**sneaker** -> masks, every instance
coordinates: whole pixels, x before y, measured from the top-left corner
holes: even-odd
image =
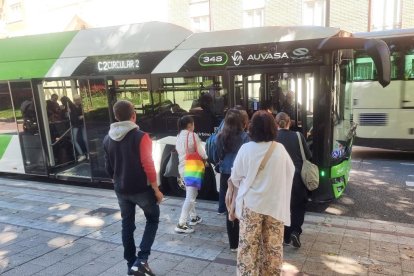
[[[175,228],[175,232],[180,233],[190,233],[194,232],[194,229],[191,227],[186,223],[184,224],[177,224],[177,226]]]
[[[149,267],[148,262],[146,261],[136,261],[132,267],[131,266],[132,275],[147,276],[155,276],[155,275]]]
[[[128,268],[127,275],[134,275],[134,273],[131,268]]]
[[[225,210],[224,212],[217,212],[217,215],[222,215],[226,214]]]
[[[290,235],[292,241],[292,245],[296,248],[300,248],[301,246],[300,237],[299,239],[299,234],[295,232],[291,233],[291,237]]]
[[[79,156],[77,160],[78,162],[82,162],[82,161],[86,160],[86,156],[84,155],[80,155],[82,156]]]
[[[238,248],[230,248],[231,253],[232,252],[236,252],[237,254]]]
[[[196,225],[202,222],[202,218],[198,216],[196,216],[196,217],[190,220],[189,225],[192,226]]]

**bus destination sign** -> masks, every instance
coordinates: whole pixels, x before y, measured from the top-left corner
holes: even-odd
[[[97,68],[99,72],[104,72],[117,71],[124,70],[139,69],[140,65],[140,61],[139,59],[135,59],[133,60],[110,60],[98,61],[97,64]]]

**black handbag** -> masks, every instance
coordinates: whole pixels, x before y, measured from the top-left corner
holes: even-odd
[[[173,150],[172,152],[171,150],[170,158],[166,166],[165,172],[164,173],[164,177],[180,177],[178,168],[179,162],[178,154],[177,151]]]

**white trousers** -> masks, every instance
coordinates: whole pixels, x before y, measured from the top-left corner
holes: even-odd
[[[187,221],[189,215],[191,219],[196,218],[197,215],[195,209],[196,198],[198,194],[198,189],[194,187],[192,187],[186,186],[186,197],[182,207],[181,215],[179,220],[179,224],[185,224]]]

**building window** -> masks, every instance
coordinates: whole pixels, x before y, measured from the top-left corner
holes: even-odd
[[[254,27],[259,27],[264,26],[264,9],[253,9],[251,10],[245,10],[244,12],[243,25],[245,28]]]
[[[303,25],[321,26],[325,26],[326,24],[326,1],[324,0],[304,0],[303,2],[302,19]]]
[[[209,0],[190,0],[190,15],[191,23],[193,31],[197,32],[201,32],[210,31],[210,5]]]
[[[371,2],[371,9],[370,13],[371,19],[370,31],[374,31],[394,29],[400,29],[402,24],[401,23],[401,0],[376,0]]]
[[[8,8],[7,17],[7,22],[10,23],[11,23],[23,20],[23,12],[22,3],[19,1],[12,1],[9,6]]]
[[[243,18],[243,25],[245,28],[254,27],[259,27],[264,26],[264,15],[265,1],[263,0],[243,0],[243,11],[244,9]]]

